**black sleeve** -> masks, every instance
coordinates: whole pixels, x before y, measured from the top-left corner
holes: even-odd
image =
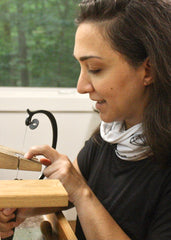
[[[165,181],[165,186],[163,186],[164,191],[163,192],[158,205],[155,212],[154,217],[149,227],[149,231],[146,240],[171,240],[171,173],[167,180],[167,184]]]
[[[84,146],[79,153],[77,157],[78,165],[81,172],[85,179],[88,180],[90,171],[91,170],[91,166],[94,158],[93,156],[95,155],[96,148],[94,143],[92,139],[91,138],[87,141],[86,141]]]

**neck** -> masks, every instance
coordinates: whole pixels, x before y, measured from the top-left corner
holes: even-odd
[[[132,127],[135,126],[135,125],[140,123],[140,121],[135,122],[133,123],[126,121],[124,121],[125,130],[127,130]]]

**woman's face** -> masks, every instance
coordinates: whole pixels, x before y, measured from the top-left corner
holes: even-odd
[[[80,75],[78,80],[77,89],[79,93],[88,93],[91,100],[96,101],[96,107],[100,114],[101,119],[106,122],[119,121],[125,121],[128,126],[132,126],[140,122],[141,122],[144,108],[147,103],[148,96],[144,81],[145,73],[145,69],[143,64],[135,69],[125,59],[123,55],[118,52],[113,50],[107,40],[105,40],[100,31],[93,23],[82,23],[77,30],[75,39],[74,56],[79,61],[81,68]]]

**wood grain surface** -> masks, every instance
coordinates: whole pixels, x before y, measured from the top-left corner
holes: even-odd
[[[46,179],[44,180],[0,180],[0,208],[10,208],[35,207],[64,207],[68,205],[68,195],[66,191],[60,181],[55,179]]]
[[[18,168],[19,170],[36,171],[41,171],[42,166],[38,160],[37,158],[33,158],[30,160],[24,158],[24,153],[20,152],[4,146],[0,145],[0,169],[16,169]]]

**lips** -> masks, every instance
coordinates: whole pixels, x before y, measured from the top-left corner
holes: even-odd
[[[95,105],[97,110],[100,112],[101,112],[105,105],[106,101],[104,100],[99,100],[101,101],[96,101],[96,105]]]
[[[97,101],[98,104],[101,104],[107,102],[104,100],[100,100],[102,101]]]

